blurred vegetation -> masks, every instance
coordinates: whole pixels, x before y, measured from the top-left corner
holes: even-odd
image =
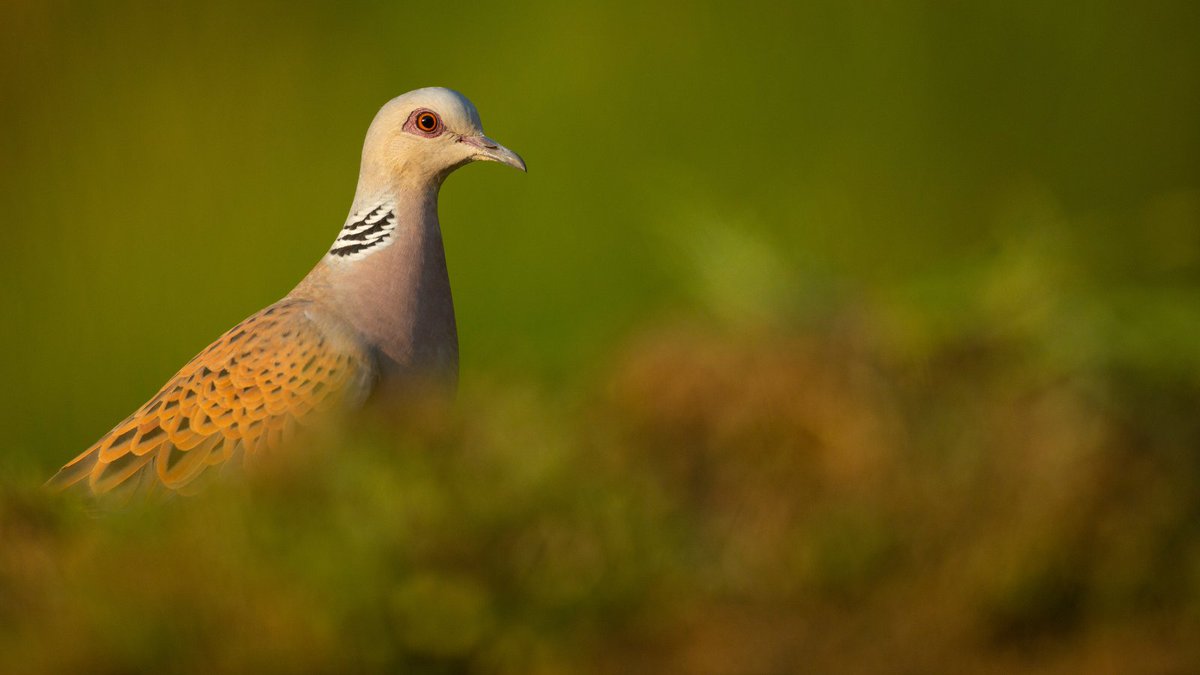
[[[359,3],[206,3],[190,7],[10,1],[0,6],[0,242],[1,345],[7,353],[0,409],[0,672],[910,672],[1159,673],[1200,671],[1200,56],[1200,8],[1193,3],[539,3],[459,9]],[[316,438],[288,464],[187,500],[96,516],[84,506],[42,494],[39,482],[144,400],[174,370],[225,328],[287,292],[325,249],[349,207],[362,135],[375,109],[393,94],[429,84],[451,85],[476,101],[488,132],[528,159],[528,177],[486,166],[463,169],[442,190],[442,216],[462,335],[463,391],[454,409],[379,411],[347,434]]]

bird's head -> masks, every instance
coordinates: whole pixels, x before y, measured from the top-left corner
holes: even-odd
[[[431,87],[411,91],[391,100],[378,112],[368,130],[363,151],[363,169],[386,172],[392,180],[404,178],[421,182],[432,180],[439,182],[455,169],[476,160],[495,161],[526,171],[526,166],[520,156],[484,135],[478,113],[473,104],[461,94],[447,88]]]

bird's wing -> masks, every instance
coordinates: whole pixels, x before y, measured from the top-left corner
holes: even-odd
[[[348,397],[361,399],[367,385],[368,357],[357,343],[314,321],[308,301],[286,299],[255,314],[230,330],[182,368],[156,395],[87,450],[63,467],[47,484],[60,489],[83,482],[97,496],[120,486],[155,486],[178,492],[209,469],[280,445],[295,427]]]

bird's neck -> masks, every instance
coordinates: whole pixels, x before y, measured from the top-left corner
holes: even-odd
[[[440,181],[392,186],[382,190],[370,190],[361,185],[346,223],[327,255],[292,294],[307,296],[350,324],[376,353],[382,385],[401,384],[417,378],[432,378],[451,382],[457,377],[458,351],[455,316],[437,208]]]

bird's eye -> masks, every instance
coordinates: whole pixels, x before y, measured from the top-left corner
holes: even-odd
[[[421,108],[412,112],[404,124],[403,128],[406,132],[427,138],[434,138],[440,136],[445,130],[444,122],[437,113],[429,109]]]
[[[439,127],[439,121],[436,115],[430,112],[423,112],[417,116],[416,123],[417,126],[420,130],[428,133],[433,132]]]

